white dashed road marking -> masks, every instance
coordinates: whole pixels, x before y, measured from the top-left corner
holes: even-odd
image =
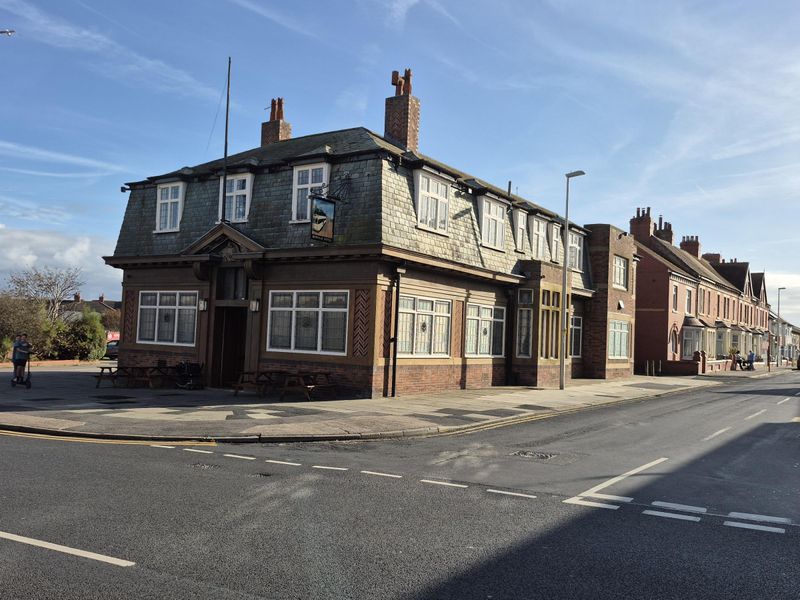
[[[763,522],[783,524],[790,524],[792,523],[791,519],[782,517],[776,517],[764,515],[736,512],[729,512],[728,517],[732,518]]]
[[[151,444],[150,447],[159,448],[170,449],[174,449],[175,447],[176,446],[165,445],[161,445]]]
[[[792,398],[788,397],[778,402],[777,401],[777,405],[780,405],[790,400]]]
[[[659,501],[655,501],[650,504],[657,507],[681,511],[685,512],[702,513],[706,513],[707,509],[703,507],[699,507],[690,505],[679,504]]]
[[[506,491],[502,490],[492,489],[485,490],[490,493],[520,497],[535,499],[536,497],[535,495]]]
[[[348,469],[349,468],[337,467],[327,466],[313,465],[312,468],[326,470],[347,471]]]
[[[467,488],[467,485],[447,482],[424,479],[421,479],[420,482],[430,484],[445,486],[461,488]]]
[[[255,457],[239,455],[235,454],[223,454],[223,456],[231,458],[234,458],[246,460],[255,460]]]
[[[360,472],[363,474],[392,478],[402,478],[403,476],[401,475],[393,474],[378,472],[363,470]]]
[[[29,545],[52,550],[66,554],[82,557],[122,567],[126,567],[135,566],[134,562],[73,548],[44,541],[38,540],[0,531],[0,538],[2,538]]]
[[[697,522],[702,519],[699,517],[688,515],[673,513],[664,512],[660,511],[644,510],[642,514],[682,520]]]
[[[213,454],[213,452],[211,451],[196,449],[189,448],[185,448],[182,450],[189,452],[199,453],[208,454]]]
[[[277,464],[291,466],[302,466],[301,463],[292,462],[277,460],[267,459],[264,461],[268,463]]]
[[[743,420],[747,420],[753,418],[766,412],[766,409],[763,409],[759,411],[744,418],[746,419]]]
[[[730,521],[725,521],[723,525],[732,527],[762,531],[777,533],[785,533],[785,529],[777,527],[773,527],[753,524],[749,523],[745,523]]]
[[[708,441],[732,429],[732,427],[726,427],[711,434],[703,439],[702,441]]]

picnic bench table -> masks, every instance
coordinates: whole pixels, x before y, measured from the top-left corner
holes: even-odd
[[[102,381],[106,380],[111,381],[113,387],[117,387],[119,378],[124,378],[126,387],[134,387],[137,385],[141,385],[153,388],[163,384],[164,380],[174,381],[176,374],[176,368],[164,365],[157,365],[155,366],[99,366],[100,373],[95,376],[97,380],[96,388],[99,388]]]
[[[233,385],[234,395],[238,395],[239,391],[249,388],[255,389],[259,396],[263,397],[270,388],[281,390],[279,400],[283,400],[287,392],[300,391],[305,395],[306,400],[310,401],[312,392],[318,388],[331,387],[333,383],[330,373],[326,371],[268,369],[256,371],[244,371],[240,373],[237,382]]]

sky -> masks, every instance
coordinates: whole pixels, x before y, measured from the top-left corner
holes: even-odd
[[[766,271],[769,302],[777,309],[777,288],[781,286],[781,316],[800,326],[800,268],[797,226],[800,221],[800,47],[800,4],[792,1],[726,1],[394,0],[275,1],[271,0],[138,0],[134,2],[90,0],[0,0],[0,29],[15,29],[15,36],[0,36],[0,261],[0,288],[10,271],[33,266],[81,266],[84,273],[83,297],[121,298],[121,272],[104,265],[101,256],[112,255],[128,198],[121,185],[222,156],[226,59],[232,57],[230,153],[257,147],[271,97],[282,96],[294,137],[361,125],[382,134],[384,98],[393,94],[390,71],[413,69],[413,93],[421,99],[420,152],[505,188],[509,180],[517,194],[563,214],[565,173],[579,169],[587,172],[570,186],[570,218],[579,223],[607,222],[626,229],[638,206],[672,223],[676,236],[699,235],[702,251],[750,262],[751,271]]]

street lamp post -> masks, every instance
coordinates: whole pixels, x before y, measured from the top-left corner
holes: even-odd
[[[565,210],[562,231],[562,243],[563,247],[562,268],[561,305],[561,334],[559,358],[559,389],[565,389],[565,359],[567,350],[568,317],[569,307],[567,304],[567,276],[569,252],[568,238],[569,208],[569,186],[571,178],[585,175],[584,171],[578,170],[566,174],[566,191]]]
[[[786,287],[779,287],[777,290],[777,336],[776,359],[776,367],[779,366],[780,361],[782,358],[782,327],[780,313],[780,299],[781,291],[786,289]]]

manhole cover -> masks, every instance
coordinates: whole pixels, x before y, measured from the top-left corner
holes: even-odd
[[[521,450],[511,453],[512,456],[517,456],[539,460],[549,460],[559,455],[557,453],[543,452],[537,452]]]
[[[202,469],[203,470],[214,469],[219,468],[219,465],[215,464],[201,463],[193,463],[191,466],[194,468]]]

